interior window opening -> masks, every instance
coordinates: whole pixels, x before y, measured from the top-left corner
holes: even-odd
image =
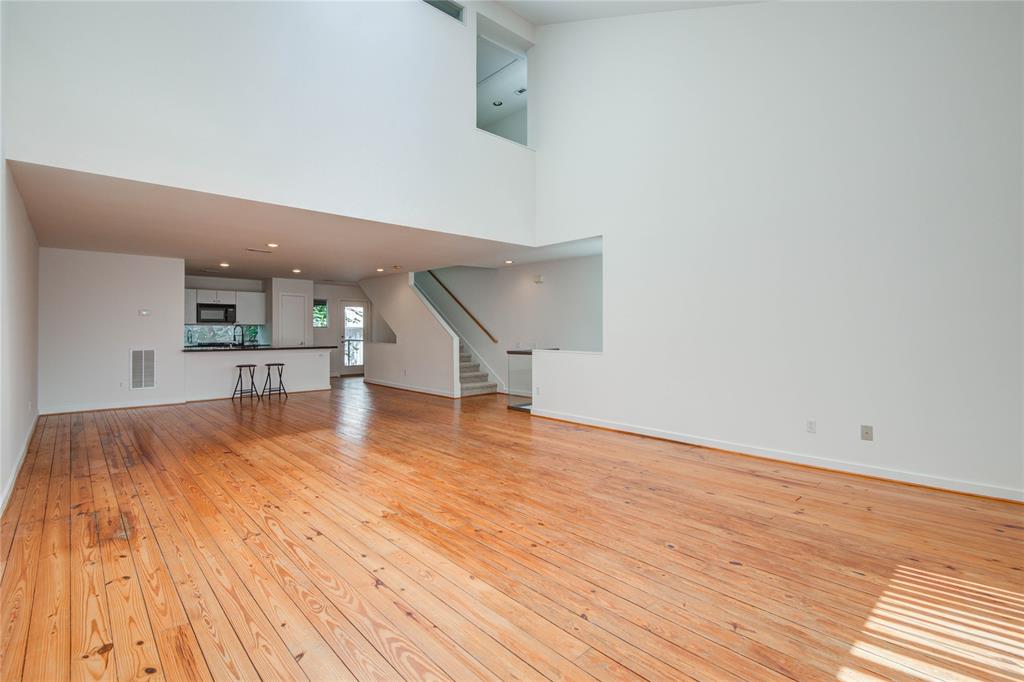
[[[527,72],[527,42],[482,15],[478,15],[477,56],[477,128],[524,145],[528,143],[527,108],[528,95]]]

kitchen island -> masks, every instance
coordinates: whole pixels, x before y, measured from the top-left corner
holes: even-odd
[[[335,346],[280,346],[257,345],[253,346],[187,346],[183,348],[185,375],[185,395],[187,401],[227,398],[231,396],[238,376],[237,364],[256,364],[256,389],[262,389],[267,373],[266,363],[284,363],[284,385],[289,393],[330,389],[330,352]],[[248,382],[248,371],[244,378]]]

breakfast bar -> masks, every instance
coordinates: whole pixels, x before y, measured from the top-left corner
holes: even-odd
[[[289,393],[330,389],[330,352],[335,346],[312,346],[230,345],[226,346],[188,346],[184,348],[185,386],[186,400],[192,401],[230,397],[237,378],[236,364],[250,363],[257,365],[255,378],[257,390],[262,387],[267,372],[266,363],[284,363],[284,381]]]

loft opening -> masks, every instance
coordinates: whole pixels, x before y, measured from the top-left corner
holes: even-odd
[[[476,65],[477,91],[477,128],[524,145],[528,144],[527,105],[528,101],[527,64],[527,51],[532,45],[524,39],[481,14],[477,14],[477,61]]]

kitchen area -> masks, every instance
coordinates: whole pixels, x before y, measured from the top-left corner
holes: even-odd
[[[283,364],[282,377],[286,391],[293,392],[329,389],[332,372],[331,354],[339,353],[338,338],[317,333],[315,307],[320,302],[315,296],[317,287],[312,280],[281,278],[258,280],[185,275],[183,344],[185,392],[189,401],[230,397],[236,385],[241,364],[255,364],[254,381],[256,390],[262,392],[270,372],[274,386],[277,382],[277,363]],[[243,385],[248,389],[250,378],[246,369],[243,373]]]

